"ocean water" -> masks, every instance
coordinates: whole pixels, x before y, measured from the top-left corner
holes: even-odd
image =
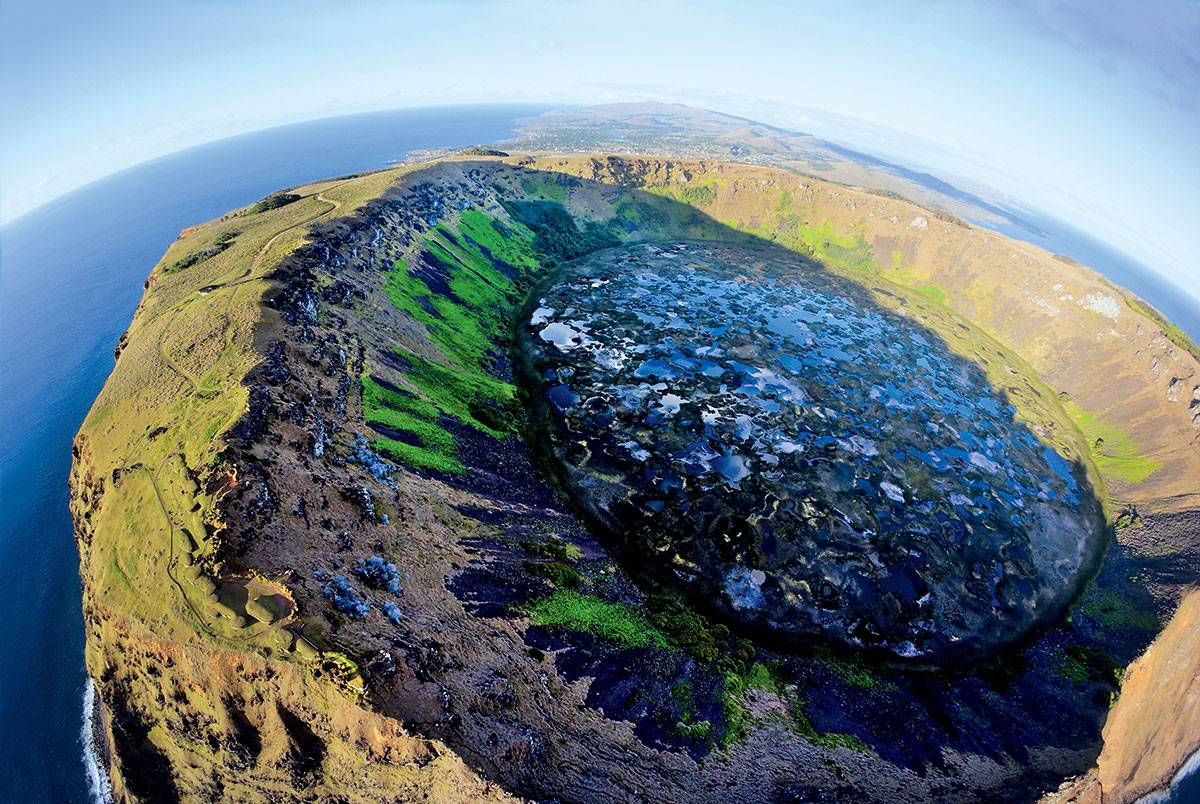
[[[83,632],[77,558],[66,500],[71,440],[113,365],[112,350],[131,318],[150,268],[183,227],[202,222],[279,189],[321,178],[385,166],[415,149],[495,142],[511,136],[515,120],[547,106],[483,106],[409,110],[328,119],[249,134],[164,157],[91,184],[0,228],[0,621],[6,630],[0,645],[0,800],[56,804],[89,800],[104,780],[84,765],[81,718],[88,689],[83,668]],[[1038,220],[1037,232],[1019,228],[1006,233],[1078,259],[1143,296],[1200,341],[1200,306],[1127,257],[1056,221]],[[1184,784],[1185,797],[1195,794],[1195,775]]]
[[[113,365],[112,349],[132,316],[150,268],[183,227],[209,219],[282,188],[325,177],[382,167],[415,149],[488,143],[512,136],[514,120],[547,107],[505,106],[418,109],[335,118],[263,131],[199,147],[138,166],[75,191],[0,228],[0,622],[5,626],[0,648],[0,800],[62,804],[89,800],[89,784],[83,761],[80,722],[85,690],[78,562],[68,509],[67,482],[73,437]]]

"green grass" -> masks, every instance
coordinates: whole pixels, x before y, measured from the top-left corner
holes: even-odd
[[[803,223],[799,215],[791,209],[793,205],[791,194],[785,190],[781,193],[775,210],[778,217],[777,226],[763,228],[755,233],[762,237],[773,240],[788,249],[812,256],[830,265],[856,273],[878,273],[879,269],[874,260],[873,250],[860,231],[848,234],[835,231],[831,223],[826,221],[816,225]]]
[[[652,201],[627,191],[618,196],[614,204],[616,219],[630,224],[633,228],[642,229],[660,230],[670,225],[672,216],[663,208],[665,202]]]
[[[872,273],[877,271],[871,248],[861,233],[846,235],[836,233],[827,221],[817,226],[803,225],[794,229],[794,235],[814,256],[839,267]]]
[[[453,297],[435,293],[400,260],[395,264],[384,287],[393,304],[426,327],[432,341],[450,361],[464,368],[479,369],[490,351],[508,343],[507,322],[520,296],[520,287],[496,265],[504,265],[520,279],[533,273],[539,265],[533,252],[533,235],[525,227],[504,225],[477,211],[466,211],[460,217],[458,234],[450,233],[448,223],[441,223],[426,240],[426,249],[449,277],[448,282]]]
[[[455,456],[457,447],[454,437],[439,425],[442,413],[436,406],[426,399],[412,395],[398,393],[380,385],[365,375],[361,380],[364,417],[367,422],[381,425],[408,434],[418,441],[416,445],[382,436],[373,440],[373,448],[394,459],[419,469],[428,469],[454,474],[463,472],[464,468]]]
[[[507,348],[512,314],[528,281],[541,266],[533,251],[534,234],[521,224],[506,224],[475,210],[465,210],[454,225],[443,220],[424,240],[424,251],[446,278],[449,294],[436,293],[401,260],[394,265],[383,287],[394,305],[422,325],[446,361],[436,361],[401,348],[395,352],[409,364],[404,376],[416,389],[411,396],[401,395],[363,378],[364,413],[367,421],[406,432],[420,443],[412,444],[383,437],[374,442],[379,451],[412,467],[452,473],[463,473],[454,438],[443,426],[447,417],[498,439],[518,432],[521,416],[515,386],[489,374],[490,356]]]
[[[506,210],[510,215],[534,233],[533,246],[536,251],[550,259],[568,261],[593,251],[617,245],[621,242],[615,226],[610,222],[585,221],[581,229],[562,204],[553,201],[503,201]]]
[[[704,209],[712,205],[717,200],[717,191],[721,185],[721,180],[714,176],[705,176],[695,178],[686,184],[682,185],[677,184],[650,186],[644,188],[645,192],[673,200],[688,206]]]
[[[652,647],[669,648],[669,639],[650,623],[641,609],[625,604],[607,602],[597,597],[559,588],[551,595],[531,604],[528,611],[531,620],[538,625],[593,634],[625,647],[638,648]]]
[[[858,752],[868,752],[868,746],[859,738],[851,734],[836,732],[818,732],[809,719],[805,710],[806,702],[802,699],[797,699],[793,704],[791,710],[792,723],[794,730],[813,743],[828,749],[843,748]]]
[[[1069,399],[1063,407],[1082,433],[1090,446],[1094,463],[1102,475],[1133,485],[1142,483],[1161,467],[1162,463],[1143,456],[1140,446],[1128,432],[1117,426],[1103,421],[1095,414],[1085,410]]]
[[[1136,607],[1125,597],[1111,590],[1094,591],[1085,598],[1079,609],[1082,614],[1094,620],[1105,628],[1131,628],[1143,631],[1156,632],[1160,625],[1157,615],[1152,609]]]
[[[1103,683],[1114,689],[1119,689],[1123,680],[1124,668],[1113,660],[1103,649],[1073,644],[1057,652],[1054,668],[1057,674],[1076,685],[1092,683]]]
[[[845,684],[874,692],[895,690],[895,684],[878,679],[860,657],[856,656],[841,657],[836,655],[825,646],[820,646],[815,653],[815,658],[834,673]]]
[[[164,273],[174,273],[184,270],[214,257],[220,254],[232,245],[239,232],[234,230],[228,230],[218,235],[210,246],[191,253],[163,268]]]
[[[936,285],[931,283],[925,283],[914,286],[913,290],[925,297],[943,306],[947,306],[947,299],[944,291]]]
[[[562,203],[566,202],[568,194],[568,188],[564,184],[549,180],[545,175],[540,175],[523,180],[522,187],[526,195],[536,199]]]

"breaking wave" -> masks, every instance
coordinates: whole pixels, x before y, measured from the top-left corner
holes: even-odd
[[[103,749],[98,741],[102,732],[98,719],[98,710],[95,685],[90,675],[86,680],[83,698],[83,712],[80,738],[83,750],[83,760],[87,777],[91,799],[96,804],[114,804],[112,785],[101,758]]]

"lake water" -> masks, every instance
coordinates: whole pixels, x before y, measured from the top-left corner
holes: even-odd
[[[203,146],[141,165],[73,192],[0,229],[0,620],[6,628],[0,647],[0,799],[27,802],[78,802],[90,797],[79,735],[85,681],[77,556],[67,506],[67,479],[72,438],[113,365],[112,350],[134,311],[150,268],[183,227],[205,221],[278,189],[329,176],[381,167],[415,149],[494,142],[510,136],[516,119],[547,107],[492,106],[410,110],[329,119],[264,131]],[[1195,337],[1200,337],[1200,307],[1129,259],[1065,228],[1044,227],[1040,244],[1092,266],[1142,295]],[[1013,236],[1033,239],[1020,229]]]

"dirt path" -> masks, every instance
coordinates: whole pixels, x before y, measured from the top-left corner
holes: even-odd
[[[208,618],[191,601],[175,571],[181,558],[177,553],[176,538],[179,527],[159,484],[158,473],[161,469],[162,465],[155,469],[143,468],[149,478],[155,493],[157,504],[167,523],[169,552],[166,572],[171,582],[178,590],[184,602],[195,617],[200,628],[211,637],[215,635],[208,623]],[[264,258],[281,236],[298,228],[309,224],[340,209],[341,204],[318,193],[314,194],[316,200],[329,206],[276,232],[259,248],[244,271],[233,281],[202,287],[199,292],[203,295],[225,288],[235,287],[261,277],[256,275]],[[187,382],[193,394],[202,391],[200,379],[175,360],[168,349],[167,335],[173,331],[174,317],[187,305],[195,301],[193,296],[179,303],[166,313],[168,317],[158,340],[158,351],[166,367]],[[232,337],[231,319],[227,308],[224,314],[226,321],[226,346],[230,344]],[[261,634],[243,636],[239,635],[232,638],[248,639]],[[233,302],[236,294],[230,294],[229,305]]]
[[[200,295],[206,295],[221,289],[235,287],[260,278],[256,274],[264,257],[281,236],[299,227],[306,226],[319,219],[335,212],[341,207],[340,202],[324,197],[323,192],[317,192],[315,198],[318,202],[329,205],[326,209],[318,211],[307,217],[276,232],[260,247],[244,271],[236,278],[227,282],[205,286],[199,289]],[[200,380],[173,359],[167,348],[166,337],[173,329],[172,324],[175,315],[194,299],[189,298],[181,302],[165,314],[170,316],[158,340],[159,353],[167,367],[190,385],[193,393],[201,391]],[[231,336],[228,325],[226,331],[227,345]],[[310,194],[299,199],[314,197]]]
[[[320,192],[314,195],[317,201],[331,205],[327,209],[318,212],[277,232],[262,245],[244,272],[236,278],[227,282],[204,286],[198,291],[203,295],[225,288],[236,286],[252,280],[261,260],[273,245],[281,236],[298,227],[307,225],[320,218],[330,214],[340,208],[340,203],[331,199],[326,198]],[[314,197],[310,195],[299,199]]]

